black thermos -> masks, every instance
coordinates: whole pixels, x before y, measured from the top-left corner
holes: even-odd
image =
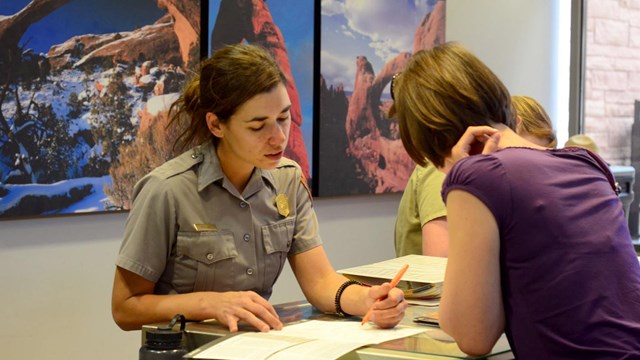
[[[185,326],[185,318],[182,314],[177,314],[166,327],[158,327],[155,331],[147,331],[145,344],[139,349],[139,360],[182,360],[183,356],[187,354],[187,350],[183,347],[182,343]],[[181,323],[179,332],[174,331],[173,328],[179,319]]]

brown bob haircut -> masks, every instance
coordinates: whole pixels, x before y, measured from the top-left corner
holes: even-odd
[[[479,59],[460,44],[450,42],[413,54],[404,71],[396,76],[392,85],[394,102],[389,111],[389,117],[396,117],[399,123],[400,135],[404,146],[411,158],[418,164],[424,166],[427,160],[438,167],[443,167],[445,157],[449,156],[451,150],[468,127],[503,123],[515,131],[516,123],[509,92],[496,75]]]

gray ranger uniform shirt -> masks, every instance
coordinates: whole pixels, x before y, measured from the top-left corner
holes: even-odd
[[[243,193],[239,193],[223,173],[212,142],[195,148],[161,165],[139,181],[134,188],[132,208],[127,220],[124,238],[115,264],[156,283],[155,294],[187,293],[197,291],[254,291],[268,299],[288,256],[297,254],[321,245],[317,221],[311,198],[299,165],[293,161],[283,158],[274,170],[255,169]],[[289,213],[277,209],[275,197],[282,194]]]

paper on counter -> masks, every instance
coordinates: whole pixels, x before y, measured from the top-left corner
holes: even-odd
[[[425,331],[425,329],[400,325],[390,329],[382,329],[370,323],[363,325],[356,321],[328,321],[312,320],[286,326],[280,331],[273,332],[287,336],[293,336],[344,342],[357,342],[363,345],[380,343],[417,334]]]
[[[284,336],[275,336],[270,333],[257,333],[249,332],[232,336],[217,344],[202,351],[191,357],[197,359],[214,359],[241,360],[266,359],[269,355],[287,348],[309,341],[311,339],[299,338],[291,338]]]
[[[364,265],[338,270],[337,272],[347,276],[357,276],[369,278],[376,278],[386,280],[391,280],[403,264],[409,264],[409,268],[402,278],[403,281],[438,284],[443,282],[447,261],[448,258],[418,255],[407,255],[400,257],[391,259],[375,263]]]
[[[286,326],[280,331],[273,330],[267,333],[246,333],[232,336],[205,349],[189,357],[197,359],[244,360],[272,360],[298,358],[311,359],[336,359],[347,353],[365,345],[374,344],[409,336],[424,332],[426,329],[404,326],[398,326],[392,329],[381,329],[371,324],[362,325],[358,322],[352,321],[326,321],[312,320]]]

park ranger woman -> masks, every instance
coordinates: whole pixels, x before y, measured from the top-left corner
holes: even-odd
[[[182,95],[172,107],[172,125],[187,119],[189,126],[177,139],[177,145],[199,144],[190,150],[160,166],[138,182],[120,251],[117,257],[112,299],[112,311],[115,322],[125,330],[139,329],[145,324],[169,320],[178,312],[193,320],[215,319],[236,332],[240,320],[262,331],[281,328],[282,324],[268,299],[287,259],[308,301],[321,311],[362,316],[373,306],[371,320],[380,327],[392,327],[399,323],[407,306],[402,291],[387,284],[367,288],[336,273],[327,258],[318,231],[318,226],[310,193],[298,164],[283,157],[289,134],[291,103],[285,87],[285,76],[269,53],[257,46],[243,44],[224,47],[202,63],[200,74],[190,81]]]

